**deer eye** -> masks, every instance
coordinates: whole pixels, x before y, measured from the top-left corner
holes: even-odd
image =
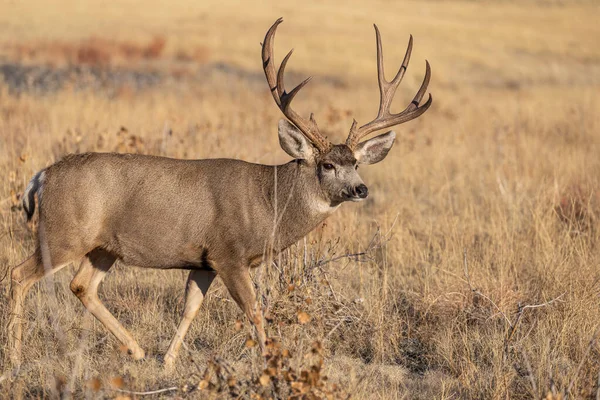
[[[355,166],[355,170],[358,170],[359,166],[357,163]]]
[[[326,170],[333,170],[334,168],[334,166],[333,165],[329,163],[325,163],[324,165],[323,163],[323,168]]]

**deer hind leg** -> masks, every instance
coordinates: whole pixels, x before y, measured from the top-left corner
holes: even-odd
[[[171,342],[168,350],[165,356],[165,368],[168,372],[173,369],[180,347],[189,328],[193,320],[196,316],[206,294],[210,286],[216,275],[215,271],[201,270],[192,270],[189,275],[186,287],[184,312],[176,333]]]
[[[127,347],[128,351],[136,360],[144,358],[145,354],[132,336],[118,321],[102,303],[97,295],[98,287],[103,278],[116,260],[115,256],[101,249],[96,249],[86,255],[81,264],[80,268],[70,284],[71,290],[80,300],[87,310],[99,320],[121,343]]]
[[[223,281],[231,295],[253,325],[255,330],[262,353],[264,354],[266,349],[266,335],[264,327],[264,320],[262,310],[257,301],[253,283],[250,276],[248,267],[221,275]]]
[[[68,264],[62,263],[54,267],[45,268],[39,249],[36,252],[12,270],[11,274],[10,311],[9,322],[7,326],[8,342],[8,346],[10,353],[10,360],[13,367],[18,367],[20,363],[22,344],[22,333],[23,307],[24,300],[27,293],[32,286],[42,278],[52,274]]]

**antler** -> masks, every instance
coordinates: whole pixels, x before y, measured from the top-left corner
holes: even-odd
[[[284,71],[287,63],[293,51],[292,49],[284,58],[278,71],[276,71],[273,58],[274,37],[278,26],[284,19],[280,18],[271,26],[266,35],[262,47],[262,51],[263,69],[273,97],[276,103],[283,113],[294,125],[300,129],[306,138],[310,140],[315,147],[322,153],[326,153],[331,149],[332,145],[325,136],[321,135],[312,112],[308,121],[296,113],[290,106],[291,102],[297,93],[310,81],[311,77],[305,80],[288,93],[285,89],[284,84]]]
[[[391,114],[390,107],[396,90],[402,80],[408,65],[412,49],[413,39],[411,34],[408,46],[402,65],[393,80],[389,82],[385,79],[381,40],[380,33],[378,27],[374,25],[376,33],[377,47],[377,58],[378,80],[380,92],[380,103],[378,115],[374,120],[358,128],[356,120],[354,120],[348,137],[346,141],[346,145],[353,149],[360,141],[364,137],[372,132],[392,126],[398,125],[416,118],[423,114],[430,106],[432,102],[432,97],[430,93],[426,104],[419,106],[420,103],[429,83],[431,73],[429,64],[426,60],[426,73],[422,84],[412,101],[405,110],[397,114]]]

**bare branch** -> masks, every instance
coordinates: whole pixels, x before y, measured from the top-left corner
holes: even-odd
[[[558,301],[566,294],[566,292],[552,299],[540,304],[524,305],[518,304],[515,321],[513,323],[508,317],[492,299],[474,287],[471,282],[469,274],[467,256],[467,252],[465,248],[463,251],[463,258],[464,270],[466,281],[471,291],[485,299],[497,309],[507,323],[510,328],[505,341],[505,349],[508,350],[508,345],[514,334],[525,310],[530,309],[534,309],[544,307],[552,304]]]
[[[542,307],[547,306],[555,302],[560,300],[566,293],[566,292],[559,295],[559,296],[544,303],[532,305],[525,305],[523,306],[519,304],[517,313],[522,313],[524,310],[529,309],[539,308]]]
[[[108,389],[116,392],[130,394],[140,396],[150,395],[168,392],[175,391],[179,390],[179,387],[174,386],[172,387],[166,388],[149,391],[133,391],[122,389]]]
[[[516,317],[515,321],[512,325],[508,335],[507,336],[505,343],[506,348],[508,348],[508,345],[513,336],[525,310],[528,309],[532,309],[544,307],[549,305],[555,302],[560,300],[566,293],[566,292],[557,297],[548,301],[544,303],[532,305],[526,305],[522,306],[519,302],[518,309],[516,313]]]

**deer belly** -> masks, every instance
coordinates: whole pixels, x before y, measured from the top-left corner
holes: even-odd
[[[163,269],[203,269],[210,268],[207,248],[201,244],[188,240],[182,240],[181,233],[173,231],[168,233],[160,231],[138,231],[133,234],[118,234],[113,236],[104,247],[118,256],[125,264],[139,267]]]

